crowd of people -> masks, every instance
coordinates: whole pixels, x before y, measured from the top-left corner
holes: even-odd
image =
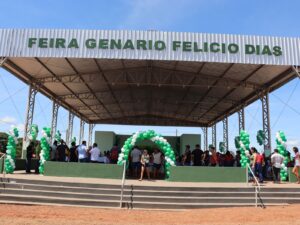
[[[233,152],[227,151],[224,153],[217,152],[214,147],[210,147],[210,149],[205,151],[201,150],[199,145],[197,144],[192,152],[190,148],[190,145],[186,145],[186,149],[183,155],[177,157],[177,166],[209,166],[216,167],[214,166],[227,167],[241,167],[241,155],[240,151],[236,151],[235,156]],[[269,180],[273,179],[274,183],[280,183],[280,171],[283,167],[284,157],[279,153],[277,149],[274,149],[273,153],[269,156],[267,156],[263,153],[259,153],[259,152],[255,147],[251,147],[248,156],[250,162],[249,164],[254,174],[258,179],[259,183],[263,183],[265,179]],[[299,174],[300,164],[300,155],[297,147],[293,147],[293,151],[295,155],[294,159],[288,151],[287,159],[288,157],[287,167],[293,167],[292,173],[294,174],[296,178],[298,183],[300,184],[300,178]],[[249,172],[249,176],[251,180],[255,180],[250,170]]]
[[[117,145],[110,150],[102,153],[96,142],[92,146],[88,147],[85,140],[79,145],[73,142],[69,148],[63,140],[58,143],[56,140],[51,147],[50,152],[51,161],[68,162],[76,162],[85,163],[89,162],[94,163],[117,163],[118,157],[120,150]],[[183,155],[176,157],[176,166],[189,166],[234,167],[241,167],[241,156],[240,151],[233,152],[227,151],[225,153],[217,152],[215,147],[211,146],[209,150],[202,151],[198,143],[192,151],[190,145],[187,145]],[[149,153],[147,149],[142,150],[137,147],[139,146],[134,146],[129,156],[129,175],[142,181],[145,173],[146,173],[148,179],[153,178],[155,179],[164,177],[164,155],[159,149],[155,148]],[[270,156],[267,156],[259,151],[254,147],[252,147],[247,155],[249,159],[251,168],[255,175],[261,183],[266,179],[273,179],[275,183],[280,181],[279,175],[284,161],[284,157],[278,153],[276,148]],[[297,147],[293,147],[293,151],[296,157],[292,158],[289,152],[288,158],[287,167],[293,167],[292,173],[296,176],[298,184],[300,181],[299,172],[300,166],[300,155]],[[30,173],[31,164],[31,160],[34,156],[34,152],[35,147],[32,141],[27,148],[26,172]],[[250,179],[253,179],[252,173],[249,172]]]
[[[117,163],[118,155],[119,154],[117,145],[115,146],[109,151],[104,151],[103,154],[98,147],[97,143],[94,143],[93,146],[88,147],[86,141],[83,141],[82,144],[78,145],[74,142],[72,142],[69,148],[63,139],[59,142],[55,140],[50,147],[50,161],[67,162],[76,162],[85,163],[89,162],[94,163]],[[34,142],[30,142],[27,148],[26,163],[26,172],[30,174],[31,164],[32,158],[39,158],[35,151],[36,147]],[[35,172],[38,173],[38,165],[36,165]]]

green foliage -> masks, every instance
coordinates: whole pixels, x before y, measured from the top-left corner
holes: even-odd
[[[240,147],[240,136],[236,136],[235,139],[235,145],[236,149],[239,149]]]
[[[249,146],[250,144],[249,135],[246,131],[242,130],[240,132],[239,140],[240,139],[239,143],[240,147],[239,148],[241,155],[241,157],[240,162],[242,167],[245,168],[248,166],[246,165],[250,163],[250,161],[249,156],[248,158],[250,148]]]
[[[42,132],[43,136],[40,141],[41,150],[40,155],[40,162],[39,171],[42,175],[44,172],[44,165],[45,161],[49,161],[50,159],[50,141],[51,129],[49,128],[44,127]]]
[[[17,128],[12,128],[14,129],[9,132],[8,139],[6,149],[5,165],[5,169],[6,173],[13,173],[15,168],[16,149],[19,133]]]
[[[219,142],[219,149],[221,153],[224,153],[225,151],[225,143],[223,142]]]
[[[285,143],[287,140],[283,131],[280,131],[276,133],[276,140],[277,148],[280,154],[284,157],[284,161],[282,165],[281,164],[280,176],[282,181],[286,181],[288,176],[287,169],[287,164],[289,160],[288,155],[288,151],[286,150]]]
[[[265,133],[261,130],[260,129],[257,133],[257,137],[256,135],[257,141],[260,146],[264,144],[265,140]]]

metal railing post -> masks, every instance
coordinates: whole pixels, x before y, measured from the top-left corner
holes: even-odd
[[[248,187],[249,185],[249,176],[248,165],[246,168],[246,181]]]
[[[3,171],[2,170],[3,175],[3,180],[6,176],[6,171],[5,164],[6,154],[3,154],[0,158],[1,161],[3,157],[3,167],[2,165]]]
[[[259,206],[258,205],[258,195],[260,191],[261,188],[259,183],[254,173],[249,164],[247,166],[247,170],[248,170],[250,171],[257,186],[255,186],[255,207]]]
[[[256,186],[255,188],[255,207],[259,206],[258,205],[258,191]]]
[[[124,159],[123,170],[122,180],[121,187],[121,191],[120,204],[120,208],[122,208],[123,199],[124,187],[125,181],[126,169],[126,165],[127,161],[125,160]]]

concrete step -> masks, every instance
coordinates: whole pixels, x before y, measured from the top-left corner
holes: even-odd
[[[175,210],[185,209],[189,209],[210,208],[215,208],[234,207],[254,207],[256,203],[200,203],[180,204],[159,203],[154,203],[150,204],[145,202],[136,202],[132,203],[127,202],[123,203],[123,208],[134,209],[161,209],[172,210],[177,209]],[[276,204],[270,203],[272,204],[265,204],[264,206],[286,206],[289,204],[283,203]],[[257,206],[261,207],[260,205]]]
[[[165,197],[218,197],[247,197],[254,198],[254,191],[240,192],[225,192],[203,191],[192,192],[184,191],[167,191],[145,190],[135,190],[135,188],[132,190],[124,189],[124,195],[134,196]],[[61,186],[51,186],[36,184],[34,185],[18,183],[7,183],[0,185],[0,189],[11,189],[18,190],[16,189],[25,190],[33,190],[36,192],[43,191],[68,193],[83,194],[89,194],[112,195],[120,196],[120,189],[112,189],[90,188],[67,187]],[[282,198],[287,197],[300,198],[300,192],[276,192],[261,192],[260,195],[262,198],[271,197],[280,197]]]
[[[88,200],[84,199],[68,198],[60,198],[45,196],[17,195],[1,194],[0,197],[0,201],[14,201],[25,202],[46,203],[64,204],[73,205],[91,206],[108,207],[119,207],[119,199],[118,201],[108,200]]]
[[[80,193],[85,194],[83,193],[94,194],[109,194],[120,195],[120,189],[111,189],[89,188],[85,188],[57,186],[37,185],[26,184],[18,183],[7,183],[9,184],[0,185],[0,188],[5,189],[16,189],[25,190],[48,191],[62,192],[69,193],[67,192],[76,193]],[[155,196],[184,196],[188,197],[197,196],[201,197],[206,196],[238,196],[242,197],[253,196],[253,192],[215,192],[211,191],[207,192],[205,191],[191,192],[181,191],[183,192],[175,191],[167,191],[145,190],[134,190],[136,189],[131,190],[125,189],[124,192],[125,195],[131,195],[136,196],[134,195]]]
[[[80,206],[103,207],[119,207],[119,201],[107,200],[91,200],[71,198],[59,198],[39,196],[15,195],[6,195],[0,194],[0,202],[8,203],[13,202],[25,203],[30,204],[34,203],[35,204],[52,204],[71,205]],[[255,203],[251,201],[247,202],[190,202],[186,203],[160,202],[150,202],[136,201],[132,202],[128,201],[123,201],[123,208],[131,208],[138,209],[136,208],[151,209],[188,209],[205,208],[228,207],[255,206]],[[286,205],[286,203],[282,204],[283,203],[265,203],[265,205]]]
[[[174,203],[178,204],[185,203],[183,204],[196,203],[247,203],[254,203],[254,196],[248,197],[238,197],[233,195],[229,197],[224,196],[220,197],[213,196],[195,197],[196,196],[190,197],[185,196],[183,197],[179,196],[165,197],[159,196],[127,195],[125,194],[123,200],[129,202],[136,203],[136,202],[159,203]],[[8,195],[15,196],[20,196],[45,197],[55,198],[72,199],[90,200],[109,201],[120,201],[120,195],[98,194],[85,194],[65,192],[60,192],[42,191],[30,190],[8,189],[0,189],[0,196],[4,196]],[[281,202],[290,203],[300,203],[300,198],[290,197],[286,197],[284,198],[276,196],[277,197],[267,197],[263,198],[263,203],[283,203]]]
[[[133,186],[129,185],[125,185],[125,189],[131,190],[132,189],[137,190],[141,190],[164,191],[180,191],[192,192],[203,191],[226,192],[234,192],[241,192],[250,191],[248,192],[254,191],[254,187],[234,187],[230,188],[226,187],[187,187],[189,186],[183,187],[158,186],[147,186],[135,185]],[[0,183],[10,183],[33,184],[39,185],[56,186],[62,187],[83,188],[87,188],[112,189],[120,189],[121,183],[118,185],[99,184],[85,183],[60,182],[56,181],[33,180],[25,179],[9,179],[11,178],[3,180]]]
[[[119,207],[120,196],[121,192],[121,185],[83,183],[63,182],[39,180],[19,179],[0,179],[0,203],[7,202],[5,203],[17,202],[23,204],[43,204],[66,205],[89,207]],[[166,187],[152,186],[126,185],[124,190],[123,207],[128,208],[157,209],[169,209],[174,210],[215,207],[228,207],[255,206],[255,188],[251,186],[249,187],[190,187]],[[300,203],[300,188],[276,188],[262,187],[260,197],[265,205],[280,205]]]

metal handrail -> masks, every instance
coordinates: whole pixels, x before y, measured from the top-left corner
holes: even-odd
[[[3,178],[5,178],[6,174],[5,161],[6,154],[4,153],[0,158],[1,161],[3,157],[3,170],[2,175],[3,173]]]
[[[252,169],[248,163],[247,166],[247,184],[249,181],[249,176],[248,171],[249,169],[254,179],[256,184],[255,189],[255,207],[259,206],[258,205],[258,196],[261,190],[261,186],[254,173]]]
[[[122,208],[123,198],[124,189],[125,181],[126,175],[125,177],[126,173],[126,165],[127,161],[125,159],[123,162],[123,173],[122,178],[121,189],[120,204],[120,208]]]

